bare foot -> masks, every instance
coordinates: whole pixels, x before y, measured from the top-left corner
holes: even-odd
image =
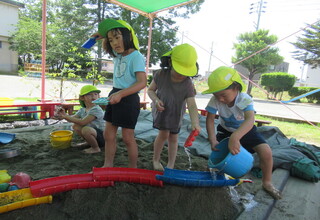
[[[153,161],[153,166],[154,170],[160,171],[164,171],[164,169],[161,163],[159,162]]]
[[[84,149],[83,152],[89,154],[98,153],[102,151],[99,149],[95,150],[97,149],[90,148],[86,148],[88,149]]]
[[[265,191],[271,195],[274,199],[278,200],[282,198],[281,192],[278,190],[271,184],[272,185],[264,185],[262,186]]]

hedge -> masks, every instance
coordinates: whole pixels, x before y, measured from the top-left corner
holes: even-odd
[[[312,91],[320,88],[312,87],[292,87],[288,92],[288,93],[292,99],[293,98],[299,96]],[[315,100],[318,103],[320,103],[320,92],[315,92],[317,93],[314,93],[305,97],[306,98],[308,102],[313,103]]]

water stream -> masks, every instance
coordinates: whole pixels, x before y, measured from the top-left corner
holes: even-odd
[[[184,150],[188,157],[189,165],[188,171],[189,170],[191,170],[192,166],[191,160],[190,153],[188,148],[184,147]]]

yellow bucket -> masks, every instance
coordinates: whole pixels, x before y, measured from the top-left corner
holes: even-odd
[[[50,141],[53,148],[60,149],[65,149],[71,146],[71,143],[73,132],[69,130],[58,130],[60,131],[55,131],[51,133],[50,134]]]

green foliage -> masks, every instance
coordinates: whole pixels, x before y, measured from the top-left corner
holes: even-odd
[[[283,92],[283,91],[287,91],[291,89],[294,86],[296,79],[295,75],[290,74],[281,72],[276,72],[272,73],[268,73],[262,74],[260,80],[260,84],[265,87],[265,88],[275,99],[280,92],[280,97],[279,99],[281,100]],[[273,97],[269,97],[267,98],[271,98]]]
[[[236,51],[235,57],[232,57],[232,62],[237,63],[244,60],[239,64],[248,69],[249,73],[249,79],[252,80],[253,76],[258,73],[263,73],[267,71],[270,65],[275,65],[279,64],[283,61],[283,57],[278,54],[279,49],[271,46],[273,44],[277,41],[277,36],[273,35],[269,35],[269,30],[259,30],[255,32],[246,33],[242,34],[237,38],[239,42],[234,44],[234,48]],[[249,83],[247,93],[250,94],[251,92],[252,85],[253,84]],[[252,55],[261,50],[264,50],[245,60],[244,59]]]
[[[292,87],[288,92],[288,94],[292,97],[290,98],[294,98],[301,95],[305,94],[314,90],[318,89],[320,88],[310,87]],[[312,102],[316,101],[316,103],[320,103],[320,92],[315,92],[317,93],[314,93],[305,97],[309,103],[314,103]]]
[[[106,79],[101,75],[101,60],[103,53],[101,46],[101,42],[97,42],[97,46],[89,50],[80,47],[92,34],[96,32],[98,23],[107,18],[121,19],[125,20],[132,25],[136,32],[140,41],[141,53],[147,55],[149,27],[149,18],[144,17],[103,0],[47,0],[47,24],[46,31],[47,35],[46,56],[46,61],[50,66],[50,71],[57,73],[72,69],[75,71],[74,74],[81,75],[85,74],[86,78],[101,82]],[[10,37],[11,49],[18,51],[19,55],[23,57],[23,62],[28,62],[32,59],[41,59],[42,53],[41,41],[42,27],[42,0],[22,0],[26,7],[20,10],[20,17],[16,32]],[[188,15],[198,12],[204,0],[201,0],[194,3],[169,11],[171,16],[167,16],[161,20],[157,16],[153,20],[153,37],[152,48],[150,56],[150,64],[156,64],[160,56],[172,48],[177,42],[176,33],[178,28],[174,26],[175,22],[173,19],[177,17],[188,17]],[[97,62],[91,58],[92,54],[97,54]]]
[[[147,85],[148,87],[151,83],[153,79],[153,75],[148,75],[147,78]]]
[[[304,32],[303,36],[297,38],[297,42],[293,43],[292,43],[297,49],[294,53],[294,58],[298,60],[302,61],[306,64],[310,64],[313,68],[320,67],[320,22],[318,22],[314,25],[311,25],[310,28],[305,29]]]

